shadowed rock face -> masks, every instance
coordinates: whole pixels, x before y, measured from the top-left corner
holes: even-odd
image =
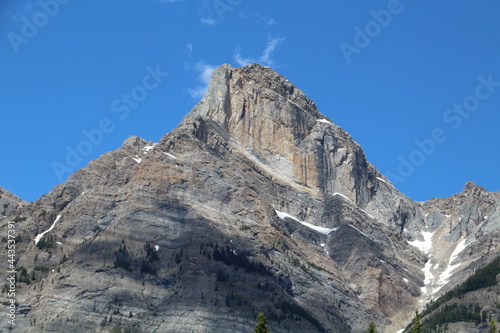
[[[320,113],[304,93],[271,69],[256,65],[239,68],[223,65],[215,71],[207,93],[175,130],[154,144],[137,137],[128,138],[120,149],[104,154],[34,203],[1,205],[7,194],[1,193],[0,207],[11,207],[2,219],[2,231],[13,215],[23,217],[17,222],[22,241],[16,245],[19,260],[16,267],[26,267],[27,274],[19,284],[17,298],[20,313],[15,326],[24,332],[100,331],[118,326],[136,332],[244,332],[252,330],[257,312],[264,311],[274,332],[362,332],[372,319],[383,332],[395,332],[404,326],[416,307],[462,280],[474,269],[498,253],[498,195],[468,184],[465,191],[450,198],[417,203],[400,193],[366,159],[360,146],[344,131]],[[424,252],[414,245],[422,244],[426,233],[434,232],[429,249]],[[448,277],[446,267],[454,254],[454,265],[461,262]],[[36,246],[34,237],[54,226]],[[425,270],[426,264],[440,262],[442,267]],[[466,249],[456,254],[459,242]],[[2,302],[8,302],[7,294],[2,294]]]

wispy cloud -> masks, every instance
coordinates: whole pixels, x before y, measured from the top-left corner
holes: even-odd
[[[192,98],[199,98],[203,97],[207,90],[211,79],[212,74],[216,67],[205,63],[202,61],[200,61],[195,65],[194,69],[199,73],[198,78],[199,84],[194,89],[190,89],[189,91]]]
[[[248,57],[242,57],[240,51],[241,53],[241,49],[242,48],[238,47],[234,55],[234,59],[237,64],[242,67],[255,62],[252,58]]]
[[[191,57],[193,51],[193,47],[192,43],[188,43],[186,46],[188,54],[188,58]]]
[[[285,39],[281,38],[273,38],[269,37],[267,45],[259,60],[260,60],[261,63],[269,65],[272,65],[274,61],[271,58],[273,53],[276,49],[279,44]]]
[[[266,18],[262,17],[262,20],[265,22],[266,26],[266,27],[276,25],[277,22],[272,18]]]
[[[266,47],[262,53],[258,58],[258,62],[263,65],[270,66],[274,65],[274,61],[272,58],[274,52],[277,48],[284,40],[284,38],[275,38],[269,37]],[[241,47],[238,47],[235,52],[233,56],[235,62],[240,66],[245,66],[251,63],[256,62],[254,58],[250,57],[245,57],[241,55]]]
[[[205,25],[212,26],[216,24],[217,22],[217,21],[211,18],[202,18],[201,17],[200,22]]]

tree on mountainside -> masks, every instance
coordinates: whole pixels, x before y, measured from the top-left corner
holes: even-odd
[[[377,333],[376,327],[373,321],[371,321],[371,322],[368,329],[367,333]]]
[[[496,327],[495,321],[493,317],[491,317],[490,322],[489,333],[498,333],[498,331]]]
[[[271,331],[268,327],[267,329],[267,320],[263,312],[260,312],[257,317],[255,329],[253,333],[271,333]]]
[[[412,321],[411,333],[422,333],[423,331],[420,314],[419,315],[418,309],[415,313],[415,316]]]

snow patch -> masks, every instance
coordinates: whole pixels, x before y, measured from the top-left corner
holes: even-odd
[[[429,290],[431,284],[434,278],[434,276],[431,272],[432,265],[430,257],[429,259],[422,270],[424,273],[425,278],[424,281],[424,287],[421,288],[423,294],[430,295]]]
[[[435,276],[431,273],[432,265],[431,261],[432,257],[430,255],[422,270],[424,273],[424,285],[421,289],[422,294],[428,296],[432,294],[431,285]],[[423,231],[422,235],[425,240],[421,241],[416,240],[411,242],[409,241],[407,243],[417,248],[421,251],[428,255],[429,255],[430,251],[432,247],[432,238],[435,232],[429,232]],[[425,299],[422,299],[421,302],[425,302]]]
[[[429,254],[429,252],[432,247],[432,238],[435,233],[436,232],[425,232],[425,231],[421,233],[424,239],[423,241],[414,240],[416,241],[407,241],[408,243],[409,244],[413,246],[418,248],[418,249],[426,254]]]
[[[329,124],[333,124],[331,122],[326,119],[317,119],[317,122]]]
[[[160,248],[159,245],[155,245],[155,249],[157,253],[158,252]]]
[[[146,154],[152,150],[156,145],[157,144],[153,144],[153,145],[148,146],[150,145],[144,147],[142,150],[143,150],[144,154]]]
[[[35,244],[37,244],[44,235],[52,230],[61,217],[61,215],[58,215],[53,223],[49,229],[37,235],[34,240]]]
[[[377,219],[363,209],[360,210],[364,213],[369,217],[376,220]]]
[[[328,235],[333,231],[335,231],[339,228],[331,228],[333,229],[322,227],[316,226],[306,222],[303,222],[296,218],[286,213],[275,210],[275,211],[279,218],[283,220],[286,218],[290,218],[298,222],[307,227],[323,234]]]
[[[137,156],[135,157],[137,158],[132,158],[133,160],[139,164],[142,162],[142,159]]]
[[[364,236],[368,238],[373,241],[374,241],[373,239],[369,237],[366,233],[362,232],[361,230],[357,228],[352,225],[349,225],[350,227],[356,230]]]
[[[376,179],[384,183],[389,184],[387,181],[379,177],[376,177]]]
[[[454,261],[463,250],[468,246],[464,243],[466,243],[467,239],[463,239],[463,240],[459,242],[450,257],[448,265],[445,270],[441,273],[438,283],[440,287],[436,289],[436,292],[443,286],[447,284],[448,283],[453,271],[458,267],[459,267],[461,263],[458,263],[454,265],[453,264]]]
[[[56,244],[63,246],[64,245],[60,242],[56,242]]]
[[[403,280],[406,284],[407,283],[410,281],[406,278],[403,278]]]
[[[354,204],[354,202],[346,196],[340,193],[336,192],[332,195],[335,196],[337,195],[342,197],[350,202]]]
[[[164,154],[171,158],[176,159],[178,158],[173,155],[165,152],[162,153]]]

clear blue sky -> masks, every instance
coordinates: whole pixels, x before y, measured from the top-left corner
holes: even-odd
[[[276,69],[314,100],[321,112],[348,131],[363,148],[370,162],[393,180],[401,191],[416,200],[448,196],[461,191],[466,181],[473,181],[491,191],[500,190],[499,164],[500,130],[500,39],[500,1],[443,0],[439,2],[420,0],[361,1],[343,0],[336,1],[162,0],[120,0],[94,1],[54,0],[31,1],[3,0],[0,6],[0,74],[1,142],[0,186],[29,201],[35,200],[68,177],[69,172],[84,167],[90,160],[119,147],[126,138],[135,134],[154,142],[173,129],[200,98],[212,69],[224,63],[240,66],[250,62],[258,62]],[[68,149],[82,152],[67,163]],[[90,146],[84,132],[95,134]]]

